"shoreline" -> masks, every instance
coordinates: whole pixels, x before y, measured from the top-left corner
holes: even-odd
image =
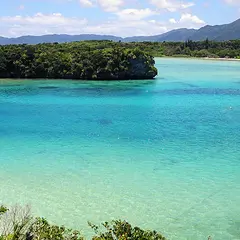
[[[190,59],[197,60],[204,60],[219,61],[230,61],[235,62],[233,61],[239,62],[240,60],[240,59],[230,58],[217,58],[201,57],[186,57],[178,56],[180,57],[176,56],[160,56],[156,57],[153,58],[159,58],[174,59],[185,59],[192,60]]]
[[[225,61],[240,61],[240,59],[230,58],[213,58],[205,57],[200,59],[206,60],[210,60]]]

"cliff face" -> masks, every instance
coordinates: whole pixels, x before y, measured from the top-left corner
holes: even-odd
[[[28,78],[32,79],[36,78],[59,79],[72,79],[95,80],[119,80],[142,79],[153,79],[157,74],[157,70],[154,66],[154,61],[153,57],[137,48],[130,49],[125,47],[120,44],[116,47],[110,47],[108,42],[104,45],[94,42],[83,42],[79,43],[59,44],[20,45],[10,45],[0,47],[0,77],[5,78]]]
[[[93,73],[93,80],[94,78],[101,80],[115,80],[148,79],[152,79],[158,74],[157,70],[154,66],[155,62],[153,58],[147,54],[144,53],[138,50],[130,50],[122,54],[120,52],[114,54],[112,51],[112,56],[107,63],[103,64],[106,66],[103,68],[98,68],[95,76]],[[111,60],[119,56],[119,63],[117,60],[113,61]],[[102,61],[104,61],[103,58],[103,56]]]
[[[136,77],[140,79],[142,78],[145,79],[150,79],[154,78],[157,74],[158,73],[156,68],[154,67],[155,61],[152,59],[148,60],[140,58],[138,59],[134,59],[130,61],[131,67],[130,71],[130,75],[133,77]]]

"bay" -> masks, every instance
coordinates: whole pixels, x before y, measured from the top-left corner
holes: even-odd
[[[102,81],[97,82],[52,80],[0,80],[0,203],[11,204],[31,204],[34,215],[45,217],[54,223],[80,229],[87,236],[91,235],[87,222],[99,223],[113,219],[124,219],[143,228],[156,229],[169,239],[207,239],[208,235],[215,239],[240,239],[240,150],[240,62],[156,58],[156,65],[160,73],[156,80],[112,82]]]

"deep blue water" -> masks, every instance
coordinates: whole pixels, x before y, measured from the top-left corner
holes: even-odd
[[[142,227],[159,230],[170,239],[206,239],[210,235],[215,239],[240,239],[240,90],[240,62],[230,62],[175,59],[156,59],[156,65],[160,71],[157,80],[117,82],[106,82],[5,80],[0,80],[0,203],[13,204],[31,204],[34,214],[46,217],[55,223],[68,225],[80,229],[89,237],[90,233],[86,221],[97,223],[111,219],[122,218]]]

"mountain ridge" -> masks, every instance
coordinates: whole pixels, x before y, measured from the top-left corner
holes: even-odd
[[[10,38],[0,37],[0,45],[19,44],[28,44],[49,43],[53,43],[57,42],[59,43],[79,41],[90,40],[109,40],[113,41],[134,42],[148,41],[155,42],[162,42],[166,41],[177,42],[181,42],[189,40],[200,41],[207,39],[217,41],[224,41],[231,40],[240,39],[240,18],[232,23],[212,26],[211,25],[207,25],[199,29],[189,29],[185,28],[175,29],[165,33],[157,35],[149,36],[138,36],[128,37],[124,38],[112,35],[85,34],[74,35],[60,34],[54,34],[38,36],[34,36],[28,35],[15,38]]]

